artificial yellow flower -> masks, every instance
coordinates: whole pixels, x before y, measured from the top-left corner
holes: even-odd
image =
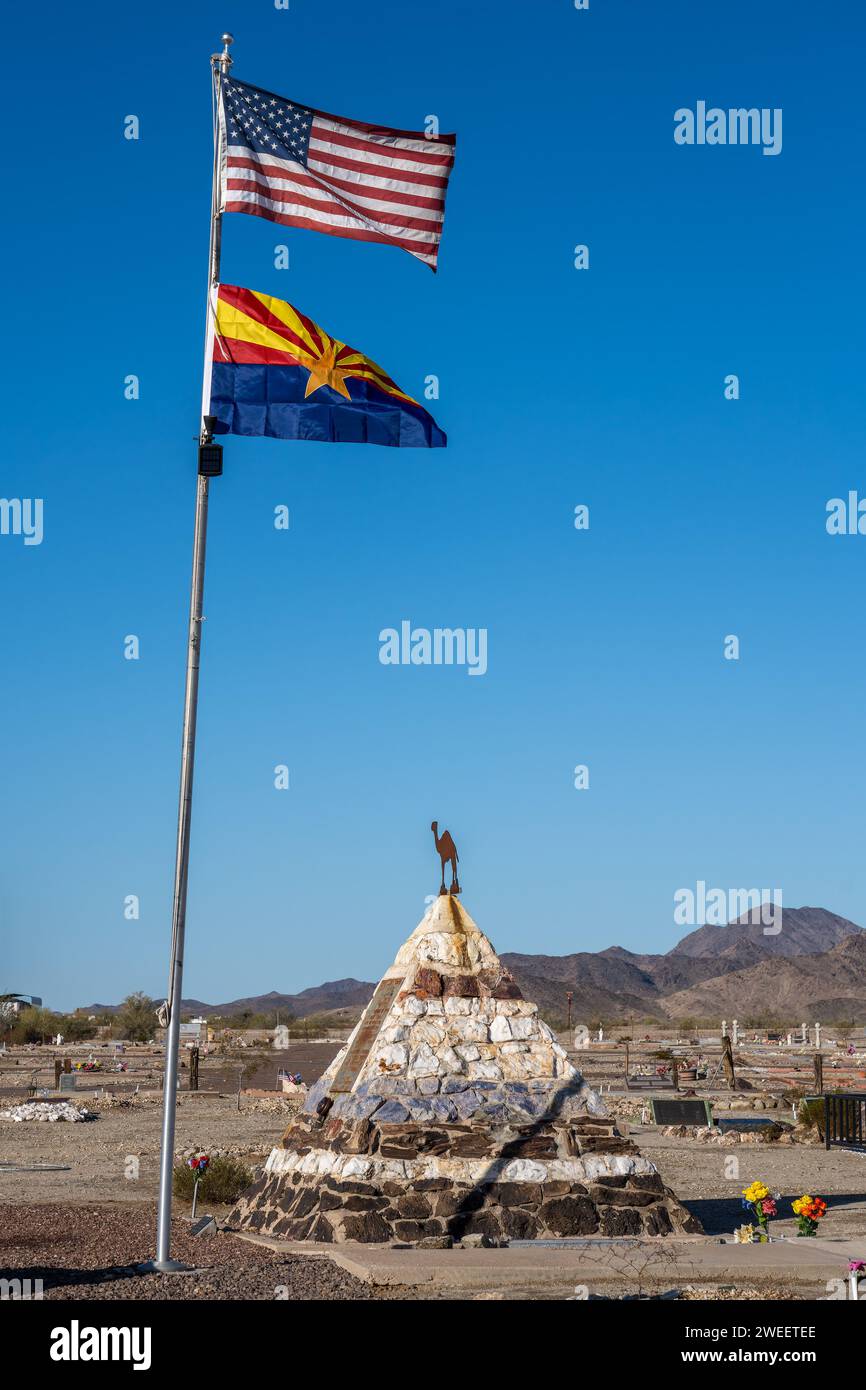
[[[747,1188],[742,1190],[744,1196],[747,1201],[752,1202],[762,1201],[770,1195],[769,1190],[765,1184],[758,1179]]]

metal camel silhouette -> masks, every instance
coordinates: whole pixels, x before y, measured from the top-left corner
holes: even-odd
[[[437,850],[441,863],[441,877],[440,896],[448,893],[457,894],[461,892],[457,874],[457,864],[459,858],[455,844],[448,830],[443,831],[442,835],[438,835],[438,821],[433,821],[431,825]],[[445,882],[445,863],[450,861],[452,877],[450,889],[446,889]]]

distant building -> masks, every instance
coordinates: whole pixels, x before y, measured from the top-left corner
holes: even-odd
[[[32,1007],[41,1008],[43,1004],[42,998],[37,996],[29,996],[25,995],[20,998],[9,1002],[9,1011],[16,1016],[26,1009]]]
[[[206,1018],[200,1017],[185,1023],[181,1022],[179,1031],[181,1045],[193,1046],[208,1042],[208,1027]]]

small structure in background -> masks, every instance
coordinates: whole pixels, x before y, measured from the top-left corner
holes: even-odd
[[[274,1033],[272,1047],[277,1050],[288,1050],[290,1043],[289,1030],[287,1025],[281,1024],[276,1026]]]
[[[208,1041],[208,1031],[207,1020],[201,1016],[186,1022],[180,1022],[180,1042],[182,1046],[197,1046]]]

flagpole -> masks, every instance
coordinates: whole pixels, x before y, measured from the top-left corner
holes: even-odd
[[[190,594],[188,639],[173,904],[169,986],[164,1010],[167,1016],[157,1231],[157,1257],[145,1267],[160,1271],[184,1270],[189,1267],[170,1258],[175,1128],[184,947],[195,749],[209,489],[209,478],[221,472],[221,448],[212,444],[212,418],[209,414],[211,369],[216,287],[219,282],[221,242],[220,181],[222,151],[220,112],[220,86],[232,63],[229,53],[232,35],[222,35],[223,52],[211,56],[214,126],[214,145],[201,425]]]

